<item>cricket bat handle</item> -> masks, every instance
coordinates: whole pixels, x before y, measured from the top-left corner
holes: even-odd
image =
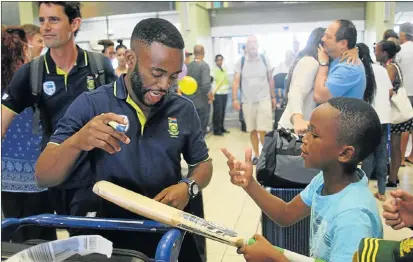
[[[326,261],[309,257],[290,251],[286,249],[283,249],[279,247],[275,246],[272,246],[279,251],[292,262],[326,262]],[[256,240],[253,238],[251,238],[245,241],[247,245],[251,245],[255,244]]]

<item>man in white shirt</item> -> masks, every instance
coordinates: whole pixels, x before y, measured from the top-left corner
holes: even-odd
[[[402,72],[404,84],[404,88],[405,88],[409,97],[410,101],[413,105],[413,46],[413,23],[406,22],[400,26],[399,35],[401,46],[401,51],[397,54],[396,58],[396,62],[400,65]],[[402,154],[402,158],[401,165],[404,166],[406,161],[413,164],[413,147],[408,157],[404,158],[409,138],[409,133],[403,133],[402,136],[401,146]]]

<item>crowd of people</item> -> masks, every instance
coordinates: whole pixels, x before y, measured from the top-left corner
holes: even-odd
[[[374,47],[375,64],[369,46],[357,42],[357,30],[350,20],[335,20],[326,28],[313,29],[304,48],[286,55],[283,71],[288,71],[281,81],[276,80],[270,58],[260,53],[258,40],[254,35],[247,38],[245,54],[236,62],[232,88],[224,65],[224,54],[216,54],[213,70],[204,60],[205,48],[197,44],[192,53],[185,51],[185,42],[176,27],[165,19],[151,18],[140,21],[131,34],[130,47],[106,39],[99,42],[103,47],[102,54],[86,51],[77,46],[74,38],[81,27],[80,2],[38,2],[40,26],[2,27],[2,211],[5,217],[21,217],[54,212],[61,215],[136,219],[140,217],[96,196],[91,190],[96,181],[106,180],[176,208],[204,218],[202,192],[213,176],[213,166],[206,143],[209,119],[212,113],[213,134],[219,137],[229,133],[224,121],[228,96],[232,91],[232,107],[239,112],[242,129],[249,133],[252,148],[245,151],[245,161],[236,160],[230,150],[224,149],[232,183],[243,188],[269,217],[279,225],[287,226],[311,216],[310,256],[327,261],[350,261],[363,238],[383,238],[383,227],[374,196],[383,202],[385,222],[396,230],[413,226],[413,194],[400,190],[390,191],[391,199],[385,197],[386,188],[397,188],[399,167],[413,161],[413,151],[404,159],[408,137],[413,130],[413,24],[401,24],[399,35],[389,29]],[[264,135],[273,129],[273,111],[282,104],[286,105],[278,125],[303,137],[302,156],[307,167],[322,170],[306,188],[289,203],[269,194],[258,184],[253,175],[253,167],[260,157],[259,144],[264,144]],[[112,241],[117,248],[136,249],[151,257],[162,235],[155,234],[106,231],[70,230],[70,235],[99,234]],[[239,249],[247,261],[288,261],[286,257],[274,248],[262,236],[255,236],[257,243]],[[206,261],[205,245],[200,238],[187,234],[182,245],[179,261]],[[56,230],[51,228],[23,227],[14,234],[12,241],[21,242],[31,239],[56,240]],[[183,95],[176,83],[185,75],[197,81],[197,91],[191,95]],[[377,176],[378,192],[373,195],[367,185],[373,172]],[[118,132],[107,124],[112,121],[128,126],[126,132]],[[181,174],[181,155],[189,165],[188,177]],[[390,162],[388,167],[388,132],[390,132]],[[117,59],[117,69],[112,66],[112,59]]]

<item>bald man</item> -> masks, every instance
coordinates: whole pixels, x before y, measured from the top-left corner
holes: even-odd
[[[249,36],[246,45],[246,55],[240,59],[236,64],[232,90],[233,108],[238,111],[242,108],[243,115],[246,125],[247,132],[249,132],[254,154],[251,159],[254,165],[258,162],[259,154],[259,140],[263,145],[265,133],[272,130],[273,118],[273,109],[275,109],[276,103],[274,87],[274,82],[272,76],[272,72],[273,68],[268,57],[258,53],[258,39],[254,36]],[[238,100],[238,90],[241,89],[241,101]]]
[[[196,81],[198,85],[198,89],[193,95],[187,96],[190,100],[192,100],[196,108],[196,110],[200,119],[203,131],[205,137],[207,133],[207,129],[210,113],[210,104],[212,99],[210,94],[211,88],[211,83],[210,68],[208,64],[204,61],[205,53],[203,45],[196,45],[194,48],[194,61],[188,64],[187,69],[187,75],[193,77]]]

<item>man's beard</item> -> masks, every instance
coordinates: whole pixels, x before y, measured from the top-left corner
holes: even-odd
[[[150,88],[144,89],[143,84],[140,74],[139,75],[138,65],[136,65],[135,68],[131,74],[131,79],[132,89],[136,96],[139,101],[143,104],[148,107],[155,107],[163,102],[165,98],[168,94],[170,92],[159,89],[148,89]],[[162,98],[158,102],[154,104],[150,104],[146,103],[144,96],[148,91],[156,91],[165,93]]]

